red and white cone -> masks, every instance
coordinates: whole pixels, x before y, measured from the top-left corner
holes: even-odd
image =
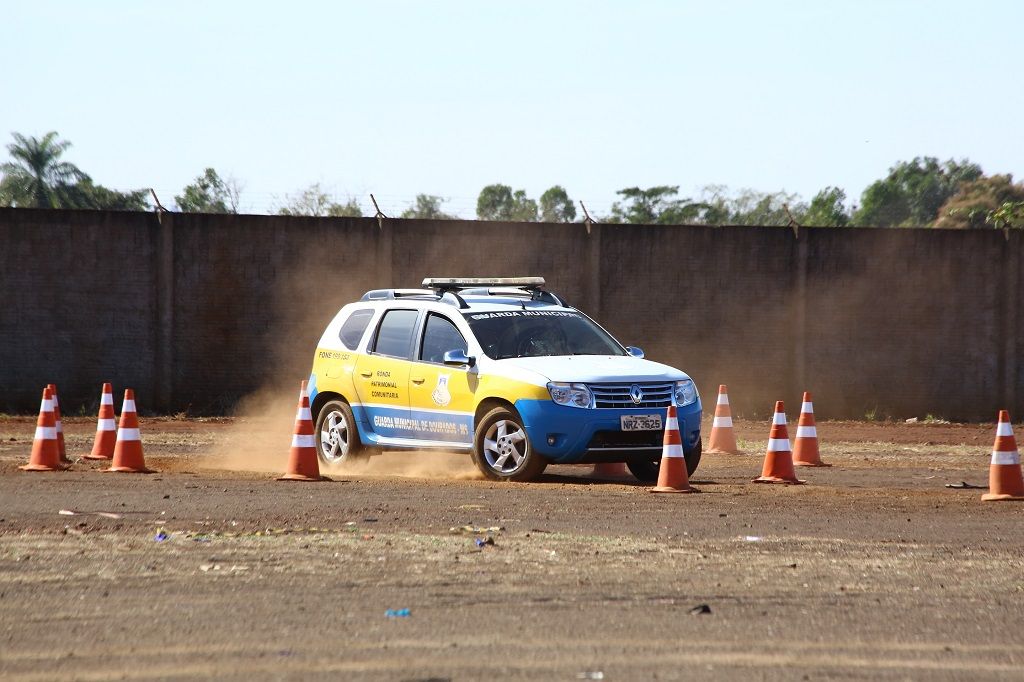
[[[667,409],[667,414],[663,444],[663,452],[659,468],[659,475],[657,485],[648,491],[654,493],[691,493],[698,492],[689,485],[687,470],[678,423],[677,412],[675,405],[670,405]]]
[[[104,383],[102,391],[97,422],[97,428],[92,451],[83,457],[87,459],[112,459],[117,438],[117,432],[113,402],[112,387],[110,383]]]
[[[112,472],[137,473],[154,473],[145,464],[133,389],[126,389],[121,412],[111,467],[103,471]]]
[[[755,482],[766,483],[802,484],[806,482],[796,478],[788,433],[783,401],[776,401],[773,421],[761,477],[752,480]]]
[[[29,464],[18,467],[23,471],[56,471],[66,468],[60,461],[55,418],[53,408],[52,394],[49,388],[44,388]]]
[[[982,495],[982,501],[1001,501],[1024,500],[1024,478],[1022,474],[1019,453],[1007,410],[1002,410],[999,414],[999,420],[991,460],[989,478],[989,493]]]
[[[832,465],[821,462],[813,410],[813,405],[810,392],[804,392],[793,451],[793,465],[800,466],[827,467]]]
[[[733,425],[728,394],[726,385],[720,385],[718,395],[715,414],[712,426],[707,453],[712,454],[743,454],[738,447]]]
[[[66,464],[72,462],[67,456],[63,429],[61,417],[61,413],[57,388],[55,384],[47,384],[52,396],[55,420],[59,454],[61,462]]]
[[[625,464],[620,462],[599,462],[594,465],[592,476],[596,478],[608,479],[609,478],[613,479],[626,477],[628,474]]]
[[[314,432],[310,408],[307,381],[302,381],[301,386],[287,472],[276,480],[303,481],[320,481],[329,479],[320,475]]]

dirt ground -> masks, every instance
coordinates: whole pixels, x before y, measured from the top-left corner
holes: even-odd
[[[216,678],[225,679],[477,680],[488,679],[963,680],[1024,678],[1024,503],[981,503],[981,489],[947,489],[947,483],[985,484],[995,425],[818,422],[823,458],[832,468],[798,469],[805,486],[756,486],[768,432],[767,422],[736,422],[745,456],[706,456],[693,479],[702,494],[656,496],[630,478],[604,480],[591,477],[591,467],[552,467],[537,484],[497,484],[479,479],[464,455],[389,453],[358,470],[331,472],[333,483],[285,483],[262,471],[232,470],[266,437],[248,436],[245,420],[143,420],[141,429],[151,475],[101,474],[102,464],[79,460],[67,473],[29,474],[16,470],[30,452],[34,418],[0,419],[0,678],[7,680]],[[75,460],[92,446],[93,419],[67,419],[68,451]],[[288,430],[265,445],[280,455],[252,469],[284,470],[290,436]]]

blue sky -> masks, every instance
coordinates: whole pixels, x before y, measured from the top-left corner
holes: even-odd
[[[597,214],[606,213],[621,187],[672,184],[688,197],[710,184],[812,195],[827,184],[843,187],[852,200],[896,162],[922,155],[971,158],[988,173],[1009,172],[1024,180],[1023,2],[872,1],[480,2],[71,2],[7,0],[0,29],[5,56],[0,134],[7,145],[11,130],[35,136],[54,129],[74,144],[66,156],[101,184],[122,189],[154,186],[165,204],[208,165],[243,182],[242,209],[266,212],[314,181],[340,198],[355,197],[366,207],[373,191],[387,214],[399,214],[419,192],[445,196],[448,210],[472,218],[478,191],[497,181],[536,196],[557,183]]]

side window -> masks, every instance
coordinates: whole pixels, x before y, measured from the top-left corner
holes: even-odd
[[[444,353],[451,350],[459,349],[468,352],[468,347],[466,341],[452,322],[440,315],[429,314],[425,327],[420,355],[420,360],[435,363],[442,363]]]
[[[384,315],[378,329],[375,345],[373,350],[377,353],[394,357],[408,359],[411,355],[411,349],[414,330],[419,314],[416,310],[389,310]]]
[[[353,312],[343,324],[339,332],[339,338],[346,348],[352,350],[356,349],[363,334],[373,316],[374,311],[371,309],[361,309]]]

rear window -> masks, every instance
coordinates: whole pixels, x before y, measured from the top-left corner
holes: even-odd
[[[374,352],[394,357],[408,359],[411,355],[412,340],[416,323],[419,315],[418,311],[412,310],[390,310],[385,313],[379,327]]]
[[[339,332],[339,337],[344,346],[352,351],[356,349],[373,315],[373,309],[361,309],[353,312],[348,318],[342,326]]]

